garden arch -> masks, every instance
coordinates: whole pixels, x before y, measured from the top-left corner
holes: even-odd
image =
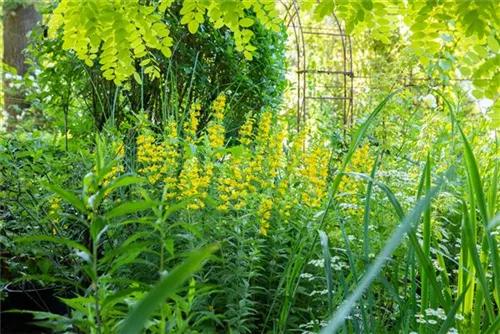
[[[345,32],[340,21],[334,14],[327,17],[321,22],[310,25],[303,25],[304,18],[310,11],[302,10],[298,0],[280,0],[280,4],[283,9],[285,27],[286,25],[290,45],[294,47],[293,55],[290,64],[290,70],[294,71],[296,91],[296,114],[298,127],[310,117],[308,106],[315,104],[331,110],[332,117],[341,117],[344,129],[352,125],[354,120],[353,103],[353,68],[351,38]],[[314,61],[310,58],[314,54]],[[320,43],[323,47],[317,47]]]

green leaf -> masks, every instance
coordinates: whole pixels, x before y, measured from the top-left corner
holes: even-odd
[[[87,66],[92,67],[94,64],[92,60],[88,58],[86,59],[84,60],[86,61],[84,61]]]
[[[44,187],[52,191],[58,195],[64,200],[68,202],[73,205],[74,208],[83,213],[87,212],[87,211],[84,204],[82,200],[81,200],[74,194],[57,186],[45,183]]]
[[[452,69],[452,65],[451,61],[443,59],[440,59],[438,63],[440,68],[445,71],[448,71]]]
[[[33,236],[19,237],[14,239],[15,242],[24,243],[29,243],[37,241],[45,241],[63,245],[80,250],[88,255],[92,254],[86,247],[79,243],[68,239],[60,238],[52,236],[44,235],[36,235],[38,236]]]
[[[144,66],[148,65],[151,61],[151,59],[149,58],[147,59],[146,59],[140,62],[139,65],[140,66]]]
[[[487,58],[489,56],[487,51],[485,47],[481,45],[477,44],[472,48],[477,52],[477,53],[480,57]]]
[[[365,0],[361,2],[363,6],[367,11],[371,11],[373,8],[373,4],[372,0]]]
[[[199,27],[199,22],[195,20],[191,20],[188,24],[188,29],[191,34],[195,34],[197,31]]]
[[[124,203],[114,208],[108,212],[104,216],[108,219],[121,216],[128,214],[146,210],[151,208],[158,204],[158,203],[151,201],[139,201],[135,202],[130,202]]]
[[[328,309],[330,313],[333,311],[333,283],[332,274],[331,261],[331,257],[328,245],[328,239],[327,235],[324,231],[318,230],[318,231],[323,252],[324,264],[325,274],[327,283],[328,297]]]
[[[124,175],[111,182],[101,190],[108,193],[120,187],[128,186],[130,185],[144,183],[146,180],[143,178],[138,176],[132,175]]]
[[[177,288],[193,274],[211,254],[217,250],[217,246],[210,246],[200,251],[193,253],[180,265],[175,268],[165,277],[144,297],[139,301],[137,306],[128,314],[121,327],[119,334],[136,334],[142,331],[146,322],[156,309],[168,298],[174,295]]]
[[[246,28],[252,26],[254,23],[253,19],[249,18],[244,18],[240,20],[239,23],[240,26]]]
[[[422,213],[430,205],[431,201],[437,194],[440,187],[438,186],[430,191],[427,196],[416,205],[411,214],[405,217],[399,226],[385,245],[375,260],[368,269],[363,277],[350,296],[346,299],[332,316],[327,326],[322,329],[320,333],[325,334],[335,333],[345,321],[345,319],[351,312],[356,303],[380,272],[382,268],[395,250],[403,240],[405,235],[411,230],[413,224],[418,220]]]
[[[498,54],[500,50],[500,46],[498,42],[494,36],[490,35],[487,40],[488,44],[489,47],[492,52]]]
[[[247,51],[244,51],[244,55],[246,59],[250,61],[253,60],[253,56],[251,52]]]

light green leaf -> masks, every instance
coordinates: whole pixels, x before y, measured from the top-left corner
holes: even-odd
[[[254,22],[251,18],[244,18],[239,21],[239,25],[246,28],[251,26],[255,23]]]
[[[104,216],[108,219],[128,214],[146,210],[150,209],[158,204],[156,202],[148,201],[138,201],[136,202],[130,202],[124,203],[114,208],[108,212]]]
[[[195,20],[191,20],[188,25],[188,29],[191,34],[195,34],[197,31],[199,27],[199,22]]]
[[[64,200],[68,202],[73,205],[74,208],[83,213],[87,211],[84,204],[82,200],[81,200],[74,194],[68,191],[56,186],[48,184],[44,184],[45,187],[50,190],[57,194]]]
[[[491,51],[494,53],[498,54],[500,50],[500,46],[498,42],[494,36],[490,35],[487,40],[488,41],[488,45]]]
[[[143,83],[141,78],[139,74],[136,71],[135,73],[134,71],[133,76],[136,82],[140,85],[142,85],[142,83]]]

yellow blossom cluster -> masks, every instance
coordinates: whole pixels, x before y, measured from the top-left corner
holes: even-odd
[[[207,165],[204,172],[197,157],[192,157],[184,162],[177,186],[179,191],[178,200],[193,200],[187,207],[194,210],[203,208],[205,205],[202,199],[206,198],[208,196],[207,189],[208,189],[213,171],[213,165],[211,164]]]
[[[267,236],[267,232],[270,226],[271,211],[273,206],[273,201],[269,198],[264,198],[261,202],[259,207],[258,210],[258,216],[260,220],[260,233],[264,235],[265,236]]]
[[[161,143],[157,143],[156,138],[152,135],[139,135],[136,141],[137,147],[137,160],[141,167],[138,172],[146,176],[151,184],[158,182],[161,179],[168,183],[172,183],[174,181],[173,176],[178,159],[180,155],[178,151],[178,140],[177,123],[172,119],[165,128],[165,140]]]
[[[358,196],[351,196],[364,192],[365,183],[351,176],[344,176],[341,183],[339,185],[338,191],[339,195],[344,195],[339,198],[341,202],[345,199],[350,205],[343,210],[349,215],[361,217],[363,213],[363,207]],[[373,167],[374,161],[373,157],[369,153],[369,145],[365,144],[357,149],[353,154],[349,165],[345,171],[347,172],[370,173]]]
[[[200,109],[196,106],[191,109],[188,121],[183,124],[183,137],[177,131],[177,123],[171,119],[166,126],[165,142],[161,143],[152,135],[141,135],[137,141],[140,172],[148,175],[152,184],[160,180],[167,189],[167,200],[172,202],[189,201],[188,208],[192,210],[204,210],[210,196],[217,202],[216,209],[223,214],[230,214],[242,210],[258,219],[258,229],[262,235],[268,235],[273,220],[289,221],[294,213],[305,212],[312,214],[325,203],[327,196],[327,185],[330,151],[328,146],[317,144],[306,147],[305,143],[306,133],[301,132],[288,140],[287,125],[276,120],[271,112],[264,112],[257,123],[254,118],[248,117],[246,123],[240,130],[240,147],[227,153],[223,158],[217,154],[224,145],[224,119],[225,97],[219,97],[212,106],[215,113],[200,138],[205,138],[204,142],[197,140],[198,117]],[[184,151],[178,149],[182,142],[202,148]]]
[[[250,164],[253,174],[259,177],[259,180],[263,189],[269,188],[273,189],[276,185],[276,178],[282,168],[284,162],[282,145],[287,133],[284,130],[284,126],[277,127],[275,131],[271,132],[272,114],[268,112],[263,113],[257,130],[257,134],[255,138],[255,158]]]
[[[212,105],[212,109],[215,113],[214,114],[215,119],[220,120],[224,119],[224,112],[226,105],[226,97],[223,93],[216,98]]]
[[[193,103],[191,107],[189,114],[189,120],[185,121],[183,125],[184,130],[186,139],[186,142],[193,144],[194,144],[198,141],[197,136],[197,132],[199,124],[199,119],[200,115],[201,105],[197,103]]]
[[[319,208],[322,202],[327,196],[327,179],[328,175],[329,151],[324,147],[318,146],[303,156],[304,162],[299,168],[299,174],[302,179],[303,190],[301,196],[301,200],[308,206],[314,208]]]
[[[105,176],[103,180],[103,185],[105,186],[109,184],[109,183],[117,178],[117,175],[124,172],[124,168],[122,165],[118,165],[113,167],[112,168]]]
[[[243,209],[248,203],[250,193],[255,193],[257,190],[256,186],[252,184],[256,179],[247,163],[243,158],[239,157],[229,156],[225,168],[226,168],[220,177],[217,178],[217,190],[219,195],[220,205],[216,208],[223,212],[233,209],[238,210]]]
[[[246,121],[242,126],[239,131],[240,141],[243,145],[249,145],[252,143],[253,131],[255,121],[256,120],[250,117]]]
[[[224,115],[224,111],[226,106],[226,99],[225,95],[219,95],[212,105],[212,110],[214,111],[213,118],[209,123],[207,127],[207,132],[209,140],[209,146],[216,150],[215,156],[219,159],[223,157],[219,150],[224,147],[225,139],[225,128],[223,124]]]
[[[157,182],[162,176],[165,171],[166,166],[163,163],[166,157],[166,153],[164,149],[161,145],[157,145],[155,141],[155,137],[151,135],[139,135],[136,140],[137,146],[137,153],[138,163],[142,164],[144,167],[138,170],[139,173],[147,175],[149,182],[153,184]]]
[[[220,122],[220,121],[213,120],[208,124],[207,131],[209,139],[209,144],[211,148],[215,149],[219,149],[224,147],[224,137],[225,127]],[[220,151],[216,153],[217,158],[221,158],[221,156]]]
[[[49,199],[49,216],[54,222],[58,222],[59,219],[58,214],[61,208],[61,198],[57,196]]]
[[[49,214],[48,214],[53,223],[59,223],[59,213],[61,210],[61,198],[58,196],[50,199],[49,200]],[[53,225],[52,229],[52,233],[53,235],[57,235],[57,231],[55,227]],[[67,230],[69,225],[65,224],[64,223],[63,228],[63,229]]]

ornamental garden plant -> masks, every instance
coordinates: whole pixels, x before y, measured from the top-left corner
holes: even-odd
[[[8,0],[2,6],[3,62],[0,131],[0,321],[2,333],[417,333],[498,333],[500,329],[500,214],[499,79],[500,5],[494,1],[256,1],[166,0],[40,1]],[[285,6],[300,8],[303,26],[331,26],[352,37],[354,96],[352,122],[347,122],[339,103],[314,102],[301,107],[296,81],[297,53]],[[324,56],[332,45],[315,40],[317,47],[306,52],[310,66],[338,61]],[[11,38],[16,18],[33,20],[27,39],[20,42]],[[324,92],[329,81],[307,80],[307,91]],[[13,63],[14,45],[21,46]]]

